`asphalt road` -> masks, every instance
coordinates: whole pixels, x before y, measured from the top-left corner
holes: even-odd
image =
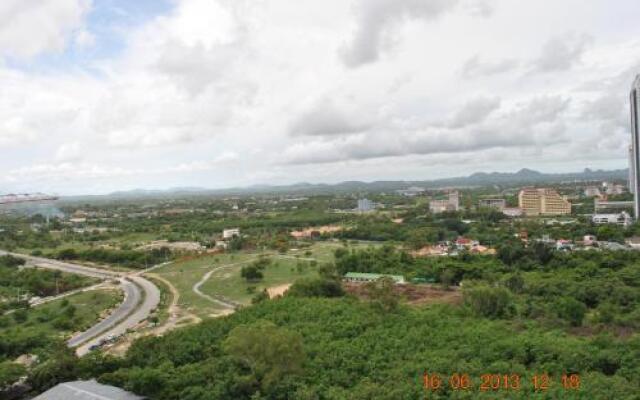
[[[139,276],[128,277],[132,282],[127,281],[127,284],[137,289],[137,293],[143,293],[142,303],[140,304],[141,298],[137,295],[133,310],[127,313],[123,319],[113,327],[98,336],[92,335],[87,336],[88,338],[95,337],[76,348],[76,353],[80,356],[87,354],[92,345],[97,345],[109,336],[117,336],[125,333],[130,329],[134,328],[148,317],[153,310],[157,308],[160,300],[160,291],[153,283]],[[113,313],[110,317],[118,312],[128,300],[126,299],[121,307]]]
[[[158,305],[160,300],[160,291],[155,285],[146,279],[135,274],[129,274],[121,272],[103,270],[60,261],[8,252],[0,250],[0,255],[10,254],[24,259],[36,267],[50,269],[103,279],[119,279],[121,287],[125,294],[124,302],[108,316],[87,330],[76,335],[67,342],[70,347],[77,347],[76,353],[80,356],[86,354],[91,346],[99,343],[103,339],[111,335],[115,336],[125,333],[130,329],[135,328],[141,321],[145,320]]]
[[[76,347],[105,332],[110,331],[118,322],[122,320],[136,309],[142,297],[142,292],[136,285],[122,278],[120,285],[125,294],[124,300],[118,308],[107,317],[97,323],[87,330],[77,334],[70,339],[67,343],[69,347]]]

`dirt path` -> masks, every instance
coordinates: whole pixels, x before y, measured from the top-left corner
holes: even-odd
[[[197,323],[201,321],[201,318],[194,314],[186,310],[184,310],[179,306],[180,292],[172,285],[170,281],[155,273],[147,273],[147,275],[164,283],[169,289],[172,294],[172,300],[168,308],[169,317],[166,322],[162,325],[153,329],[152,334],[159,335],[173,329],[178,325],[182,325],[186,323]]]
[[[235,266],[246,264],[253,261],[258,257],[254,257],[247,260],[240,262],[233,263],[224,265],[214,268],[206,273],[197,283],[193,285],[192,289],[197,295],[210,301],[218,304],[224,307],[232,310],[236,308],[238,304],[223,300],[204,293],[200,289],[202,285],[208,281],[212,274],[223,269],[229,268]]]

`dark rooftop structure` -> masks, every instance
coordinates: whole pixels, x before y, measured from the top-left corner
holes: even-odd
[[[144,398],[123,390],[119,388],[101,384],[93,380],[89,381],[77,381],[61,383],[36,397],[32,400],[143,400]]]

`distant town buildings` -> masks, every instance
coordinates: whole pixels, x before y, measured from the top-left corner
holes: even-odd
[[[617,195],[625,193],[625,188],[622,184],[617,184],[604,181],[606,182],[602,182],[602,186],[604,191],[607,195]]]
[[[409,197],[413,197],[418,196],[424,194],[426,190],[425,189],[421,187],[417,187],[413,186],[406,189],[398,190],[396,192],[401,195]]]
[[[506,201],[505,199],[497,198],[487,198],[485,199],[480,199],[479,202],[479,207],[492,208],[501,211],[505,209],[506,205]]]
[[[375,209],[375,203],[365,198],[361,199],[359,199],[357,203],[357,211],[360,212],[367,212],[371,211]]]
[[[599,197],[602,195],[600,189],[596,186],[587,186],[584,191],[585,198],[586,197]]]
[[[432,213],[436,214],[441,213],[447,211],[459,211],[460,208],[459,203],[460,195],[459,197],[459,192],[454,190],[449,192],[447,199],[439,200],[431,200],[429,204],[429,208]]]
[[[571,203],[561,196],[560,196],[556,190],[547,188],[525,188],[520,191],[518,196],[519,206],[526,216],[566,215],[571,213]]]
[[[616,214],[594,214],[592,217],[592,222],[596,224],[615,224],[620,225],[626,227],[632,224],[632,219],[629,213],[624,211]]]

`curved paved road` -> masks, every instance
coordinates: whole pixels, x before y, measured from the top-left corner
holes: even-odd
[[[86,354],[91,346],[98,343],[108,336],[116,336],[127,332],[149,316],[152,311],[158,306],[160,299],[160,291],[153,283],[135,274],[128,275],[122,272],[104,270],[60,261],[8,252],[0,250],[0,255],[12,255],[26,260],[37,267],[56,270],[103,279],[119,279],[125,295],[123,303],[106,318],[102,320],[87,330],[76,335],[68,341],[69,347],[77,347],[76,351],[78,355]]]
[[[124,319],[120,318],[121,322],[112,328],[98,336],[92,339],[90,338],[96,335],[88,336],[90,340],[78,347],[76,353],[80,356],[87,354],[92,345],[99,345],[101,341],[109,336],[117,336],[125,333],[130,329],[132,329],[148,317],[151,312],[158,307],[160,299],[160,291],[153,283],[139,276],[129,276],[126,281],[128,285],[136,288],[137,293],[144,292],[144,298],[142,299],[138,296],[134,299],[137,300],[133,304],[133,311],[127,313]],[[111,315],[112,317],[122,306]],[[128,281],[129,279],[134,282]]]
[[[76,347],[82,344],[108,330],[114,326],[135,310],[141,299],[142,294],[139,288],[132,283],[124,279],[120,279],[121,287],[125,294],[123,303],[113,312],[107,317],[85,331],[77,334],[70,339],[67,343],[69,347]]]

